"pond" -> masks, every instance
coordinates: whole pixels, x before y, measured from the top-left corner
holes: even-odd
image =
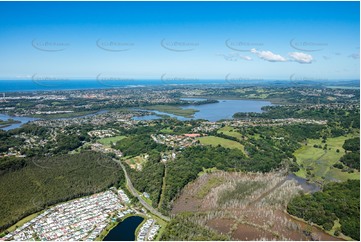
[[[104,239],[104,241],[134,241],[136,237],[135,236],[135,232],[137,228],[142,222],[145,219],[139,216],[132,216],[127,218],[122,222],[120,223],[110,231]]]
[[[296,181],[298,185],[300,185],[305,192],[308,192],[313,193],[321,190],[321,186],[315,183],[311,183],[307,181],[308,180],[300,177],[299,177],[292,173],[291,173],[287,175],[287,180],[294,180]]]

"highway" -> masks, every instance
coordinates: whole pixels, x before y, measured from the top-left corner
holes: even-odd
[[[138,193],[132,184],[125,167],[120,160],[112,159],[116,162],[121,166],[124,172],[126,180],[126,183],[129,190],[132,194],[134,196],[135,196],[144,207],[153,214],[164,220],[169,222],[170,220],[170,218],[162,214],[146,202]]]

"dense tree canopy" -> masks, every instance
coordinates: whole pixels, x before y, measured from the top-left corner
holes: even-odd
[[[99,192],[112,186],[118,186],[119,183],[124,183],[124,177],[123,173],[118,165],[108,157],[100,153],[90,152],[79,153],[81,154],[69,155],[62,155],[45,158],[27,158],[25,166],[21,169],[8,169],[0,177],[0,195],[0,229],[4,229],[20,219],[30,214],[43,209],[47,206],[71,199]]]
[[[162,235],[161,240],[166,241],[218,241],[231,240],[226,236],[218,233],[206,227],[197,224],[191,221],[192,220],[191,216],[189,219],[187,215],[178,215],[172,219],[170,223],[167,226],[163,234]]]
[[[357,136],[356,138],[354,138],[346,140],[343,146],[343,148],[348,152],[342,157],[341,157],[340,161],[344,164],[352,168],[354,168],[360,170],[360,140]]]
[[[333,226],[335,220],[339,219],[341,226],[341,230],[344,234],[349,236],[358,241],[360,237],[360,184],[359,180],[348,180],[347,182],[339,183],[330,183],[326,185],[322,191],[311,194],[302,195],[295,198],[288,204],[287,211],[291,214],[322,226],[327,230],[330,230]]]
[[[165,168],[163,163],[160,162],[160,158],[161,158],[159,153],[154,151],[149,152],[149,157],[147,162],[143,167],[141,171],[136,171],[127,166],[128,173],[130,176],[134,186],[138,191],[143,192],[147,192],[150,196],[150,200],[151,198],[154,208],[158,205],[161,194],[162,189],[163,177]]]
[[[161,144],[156,143],[150,136],[151,135],[145,135],[141,134],[143,135],[134,135],[117,142],[117,143],[114,148],[121,150],[125,156],[136,156],[151,150],[164,151],[166,150],[166,146]]]

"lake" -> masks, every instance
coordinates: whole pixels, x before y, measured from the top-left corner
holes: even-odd
[[[234,114],[238,112],[254,112],[259,113],[263,112],[262,107],[266,106],[270,106],[273,104],[269,101],[257,100],[218,100],[218,103],[213,103],[198,105],[186,105],[180,106],[184,109],[195,109],[199,111],[194,114],[194,118],[187,118],[154,110],[146,110],[154,112],[157,115],[167,115],[182,121],[196,119],[203,119],[214,122],[223,119],[231,119]],[[141,117],[134,117],[133,120],[148,120],[155,119],[155,115],[149,115]],[[205,99],[201,99],[193,98],[189,99],[183,98],[183,100],[190,100],[194,101],[197,100],[201,101]]]
[[[122,222],[120,223],[110,231],[104,239],[104,241],[135,241],[135,232],[137,228],[142,222],[144,220],[142,217],[138,216],[132,216],[127,218]]]

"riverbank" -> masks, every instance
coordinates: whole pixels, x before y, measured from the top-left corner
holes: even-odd
[[[120,219],[120,221],[111,222],[100,234],[95,240],[98,241],[103,241],[108,235],[111,231],[113,229],[123,222],[127,219],[131,217],[135,217],[135,216],[144,218],[143,219],[143,220],[137,227],[134,233],[136,239],[137,231],[142,224],[143,224],[146,219],[146,216],[141,214],[128,214],[126,215]]]
[[[0,129],[3,128],[5,128],[14,124],[21,123],[21,121],[15,120],[14,119],[2,120],[0,118]]]
[[[85,116],[98,113],[100,111],[81,111],[79,112],[70,112],[64,113],[46,114],[34,114],[33,117],[41,119],[57,119],[72,118],[76,118]]]
[[[241,97],[237,97],[232,95],[226,96],[228,95],[218,96],[210,96],[204,95],[206,96],[185,96],[180,98],[185,99],[203,99],[208,100],[206,99],[219,100],[236,100],[255,101],[267,101],[271,103],[273,105],[288,105],[292,104],[288,102],[284,99],[280,98],[257,98]]]
[[[285,210],[283,212],[289,217],[293,219],[294,220],[304,223],[305,225],[309,225],[312,227],[314,227],[320,230],[326,234],[332,237],[332,238],[336,238],[340,240],[354,241],[351,237],[344,235],[341,232],[339,236],[336,236],[332,233],[334,232],[334,228],[328,231],[323,228],[323,227],[318,225],[314,223],[309,224],[308,222],[301,218],[294,216],[290,214]]]

